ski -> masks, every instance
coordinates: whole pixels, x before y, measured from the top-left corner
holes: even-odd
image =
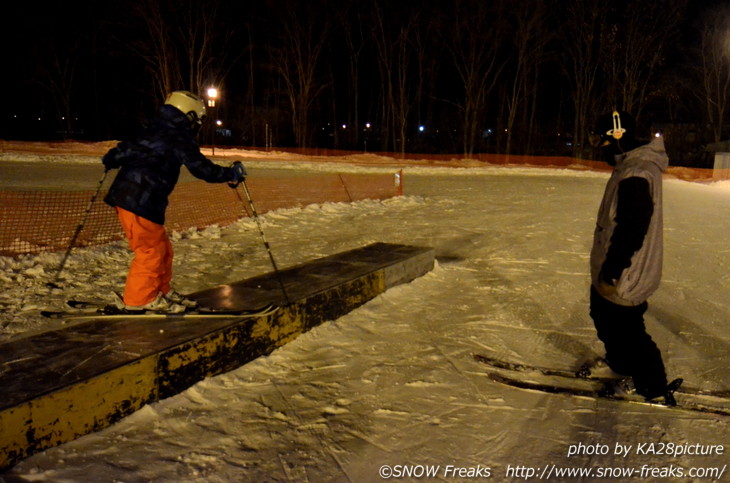
[[[75,309],[98,308],[102,308],[106,305],[105,303],[79,300],[71,299],[66,301],[66,305],[70,307]]]
[[[606,383],[616,382],[617,378],[595,376],[591,375],[584,370],[587,363],[582,365],[578,370],[573,371],[566,369],[558,369],[513,362],[503,360],[481,354],[476,353],[472,355],[476,361],[495,368],[527,373],[534,372],[547,376],[553,376],[571,379],[580,379]],[[706,396],[722,398],[726,398],[730,397],[730,391],[726,390],[715,391],[681,386],[676,391],[680,393],[701,396]]]
[[[656,407],[674,411],[689,411],[726,416],[730,416],[730,409],[689,401],[682,401],[678,406],[669,406],[658,402],[654,402],[632,397],[607,393],[605,385],[597,381],[585,379],[580,381],[589,387],[578,387],[558,384],[542,383],[520,379],[495,372],[488,371],[487,376],[493,381],[505,385],[521,389],[536,391],[553,394],[560,394],[572,396],[599,399],[643,406]]]
[[[272,314],[277,311],[279,307],[273,304],[268,304],[257,309],[237,310],[225,310],[202,308],[193,309],[179,313],[171,313],[148,311],[131,311],[120,309],[112,305],[104,305],[88,302],[73,304],[67,304],[77,310],[53,311],[42,311],[41,315],[46,318],[61,319],[121,318],[247,318],[261,317]]]

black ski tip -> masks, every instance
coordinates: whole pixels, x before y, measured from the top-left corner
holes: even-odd
[[[683,378],[677,378],[670,382],[667,386],[666,391],[664,395],[664,405],[672,407],[677,406],[677,402],[673,392],[677,391],[683,382]]]
[[[679,389],[683,382],[684,382],[683,378],[676,378],[668,384],[667,389],[669,391],[673,392]]]

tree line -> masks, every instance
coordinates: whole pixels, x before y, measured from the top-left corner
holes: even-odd
[[[20,92],[3,106],[2,138],[117,139],[132,135],[141,121],[152,114],[167,93],[180,88],[203,94],[213,85],[221,92],[210,114],[223,123],[215,135],[212,127],[202,140],[246,146],[268,145],[399,152],[532,154],[592,157],[586,138],[597,116],[615,108],[633,113],[642,125],[665,130],[675,163],[700,164],[702,146],[725,138],[730,88],[730,15],[720,6],[683,0],[620,0],[601,2],[578,0],[312,0],[301,2],[282,0],[245,1],[235,0],[128,0],[116,2],[84,0],[54,3],[42,12],[15,11],[18,22],[6,30],[3,49],[15,75],[2,78],[6,91]]]

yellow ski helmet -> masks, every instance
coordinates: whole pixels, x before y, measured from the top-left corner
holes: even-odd
[[[165,100],[164,104],[173,106],[186,115],[190,120],[192,125],[201,126],[206,116],[206,110],[204,101],[198,96],[188,91],[173,91]]]

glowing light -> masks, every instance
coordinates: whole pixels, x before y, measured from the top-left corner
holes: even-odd
[[[211,107],[215,107],[218,94],[217,88],[213,87],[211,87],[207,90],[208,102],[208,106]]]

